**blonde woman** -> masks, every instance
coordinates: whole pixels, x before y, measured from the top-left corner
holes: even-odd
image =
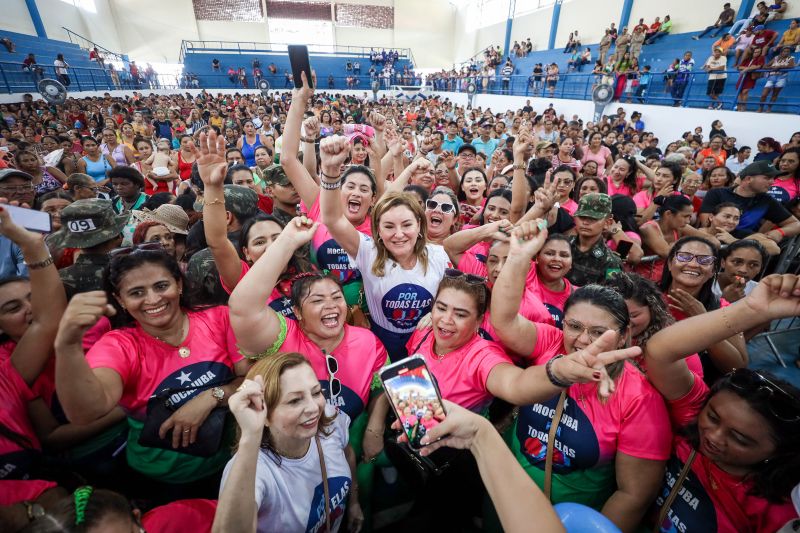
[[[263,359],[251,368],[244,383],[229,400],[229,406],[239,425],[238,450],[226,467],[221,487],[219,502],[212,531],[264,532],[277,531],[339,531],[346,506],[349,531],[359,532],[364,517],[358,504],[354,454],[348,443],[349,416],[326,404],[320,383],[307,359],[301,353],[279,353]]]
[[[406,345],[420,318],[429,312],[439,283],[445,272],[451,265],[443,246],[427,243],[427,223],[425,214],[415,197],[407,193],[390,192],[384,195],[376,204],[372,212],[372,237],[359,232],[345,216],[338,189],[342,186],[341,166],[350,152],[350,145],[345,137],[334,136],[323,139],[321,146],[321,181],[320,201],[322,220],[334,239],[353,260],[362,275],[373,331],[386,347],[392,361],[406,356]]]

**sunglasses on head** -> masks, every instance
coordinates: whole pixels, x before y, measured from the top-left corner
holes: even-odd
[[[800,422],[800,398],[795,397],[777,384],[757,371],[746,369],[736,369],[728,375],[728,381],[733,388],[749,396],[755,393],[766,393],[768,397],[768,406],[772,414],[781,421],[788,422]]]
[[[426,209],[433,211],[439,208],[443,214],[449,214],[455,212],[455,207],[452,203],[442,202],[441,203],[431,199],[427,199],[426,202]]]
[[[471,285],[484,285],[486,281],[486,278],[472,274],[465,273],[461,271],[456,269],[449,268],[444,271],[444,277],[446,278],[455,279],[459,278],[464,277],[466,282]]]
[[[150,242],[132,246],[122,247],[111,250],[108,254],[111,257],[130,255],[146,252],[164,252],[165,250],[162,244],[158,242]]]
[[[675,258],[678,262],[685,263],[689,263],[694,259],[699,265],[706,266],[713,265],[715,261],[716,257],[713,255],[698,255],[687,252],[678,252],[675,254]]]
[[[330,400],[333,400],[341,394],[342,387],[341,382],[335,375],[338,371],[338,362],[333,355],[327,353],[323,348],[322,352],[326,359],[326,364],[329,375],[329,388]]]

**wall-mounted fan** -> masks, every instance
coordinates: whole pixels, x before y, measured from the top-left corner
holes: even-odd
[[[477,85],[473,82],[469,82],[466,87],[466,91],[468,95],[468,107],[471,108],[472,106],[474,96],[477,91]]]
[[[607,84],[599,84],[592,92],[592,100],[595,105],[593,120],[595,123],[599,121],[607,104],[613,100],[614,94],[613,88]]]
[[[270,89],[270,85],[268,81],[265,79],[260,79],[257,85],[263,96],[268,96],[268,93]]]
[[[37,85],[37,89],[42,97],[47,103],[55,105],[62,105],[65,103],[67,96],[67,88],[61,83],[53,79],[46,78],[39,81]]]

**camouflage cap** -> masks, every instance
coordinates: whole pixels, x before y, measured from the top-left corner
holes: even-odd
[[[236,185],[224,185],[224,190],[225,210],[235,214],[240,221],[253,216],[258,212],[258,194],[250,188]]]
[[[285,186],[291,183],[290,182],[284,170],[280,164],[273,164],[263,170],[262,175],[263,180],[269,185],[280,185]]]
[[[599,193],[589,193],[582,196],[579,202],[579,206],[574,216],[585,217],[595,219],[604,219],[611,215],[612,211],[612,203],[611,199],[607,194]]]
[[[123,229],[130,219],[129,213],[119,215],[114,212],[111,200],[99,199],[95,198],[78,200],[64,208],[61,214],[62,228],[51,236],[60,246],[80,249],[92,247],[108,241],[120,235]]]
[[[205,248],[192,255],[187,266],[186,277],[201,286],[205,287],[208,282],[207,278],[210,278],[209,273],[216,270],[216,267],[213,256],[208,248]]]

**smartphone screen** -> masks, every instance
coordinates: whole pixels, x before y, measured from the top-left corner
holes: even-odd
[[[29,230],[44,233],[50,233],[52,230],[52,223],[50,214],[45,212],[11,205],[2,206],[8,211],[11,218],[14,223]]]
[[[309,56],[307,46],[303,45],[288,45],[288,52],[295,88],[300,88],[302,84],[301,72],[305,72],[307,81],[310,87],[313,88],[313,82]]]
[[[617,246],[617,252],[621,259],[625,259],[629,252],[632,247],[633,243],[626,241],[620,241]]]
[[[414,450],[419,450],[422,446],[419,441],[431,429],[440,423],[446,416],[439,391],[422,357],[418,356],[412,356],[385,368],[381,372],[384,389],[408,439],[409,446]]]

